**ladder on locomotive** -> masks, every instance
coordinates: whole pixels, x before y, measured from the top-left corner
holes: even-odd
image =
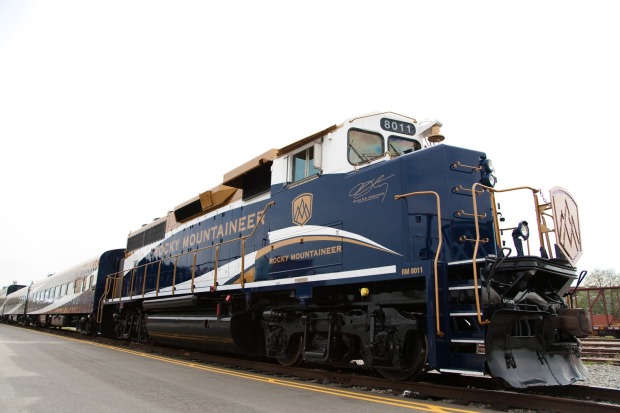
[[[441,200],[439,194],[433,191],[420,191],[395,196],[396,200],[411,197],[433,195],[436,200],[437,227],[438,241],[433,262],[433,279],[426,290],[427,298],[427,324],[428,360],[431,366],[446,371],[459,371],[482,372],[484,365],[484,355],[480,351],[484,345],[484,324],[477,321],[481,317],[479,304],[480,288],[476,278],[471,276],[471,266],[474,260],[464,262],[451,266],[439,261],[443,244],[441,210]],[[485,262],[482,258],[476,265]]]

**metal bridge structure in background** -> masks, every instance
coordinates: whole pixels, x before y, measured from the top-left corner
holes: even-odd
[[[612,335],[620,339],[620,286],[612,287],[579,287],[573,297],[573,307],[587,309],[591,319],[595,335]]]

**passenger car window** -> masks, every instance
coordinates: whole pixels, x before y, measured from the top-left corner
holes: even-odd
[[[354,165],[358,165],[366,163],[376,158],[381,156],[385,153],[384,144],[384,139],[381,134],[355,129],[350,129],[348,133],[348,161]]]

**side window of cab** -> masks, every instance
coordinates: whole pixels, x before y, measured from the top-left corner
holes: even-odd
[[[294,154],[292,158],[292,182],[296,182],[304,179],[310,176],[320,174],[321,170],[315,166],[315,161],[314,146],[311,146]]]

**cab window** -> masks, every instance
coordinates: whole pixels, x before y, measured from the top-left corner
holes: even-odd
[[[355,129],[350,129],[348,133],[348,161],[353,165],[359,165],[369,162],[378,157],[382,157],[385,152],[384,145],[384,139],[381,134]]]
[[[314,147],[312,146],[292,155],[293,156],[292,173],[292,181],[295,182],[303,179],[313,175],[320,174],[320,169],[314,167]]]
[[[421,149],[421,144],[417,140],[411,139],[395,136],[390,136],[388,139],[388,151],[391,157],[394,157]]]

